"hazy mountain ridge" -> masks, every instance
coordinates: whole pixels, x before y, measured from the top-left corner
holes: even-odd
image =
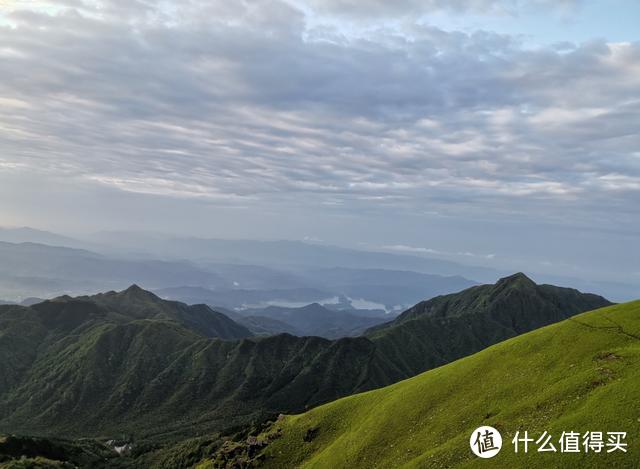
[[[51,246],[74,248],[82,249],[86,247],[85,243],[77,239],[54,233],[48,231],[40,230],[28,227],[18,227],[14,228],[0,227],[0,241],[11,243],[30,243],[43,244]]]
[[[228,282],[213,273],[205,271],[188,262],[147,260],[134,261],[111,258],[89,251],[65,247],[54,247],[46,245],[30,243],[19,244],[0,242],[0,257],[3,261],[0,265],[0,280],[5,295],[13,291],[23,296],[31,296],[35,295],[49,297],[65,291],[94,291],[111,287],[118,289],[137,282],[147,285],[158,286],[174,285],[179,282],[189,282],[228,286]]]
[[[108,233],[76,239],[30,228],[12,229],[0,229],[0,241],[13,243],[26,241],[53,246],[61,246],[99,253],[105,258],[112,261],[125,260],[129,268],[138,267],[137,275],[121,275],[127,272],[121,265],[119,277],[83,275],[75,276],[72,282],[64,279],[64,269],[59,269],[60,276],[44,276],[36,267],[21,275],[0,269],[0,278],[7,292],[0,291],[0,297],[14,302],[28,296],[50,297],[66,292],[77,294],[100,291],[106,288],[121,289],[132,283],[138,283],[149,289],[172,287],[184,285],[211,288],[271,290],[277,288],[300,288],[309,287],[321,290],[334,283],[330,276],[347,276],[349,271],[394,271],[393,276],[404,280],[404,286],[386,279],[382,283],[368,282],[369,286],[343,282],[342,289],[346,295],[354,298],[371,296],[372,300],[390,307],[400,304],[407,306],[429,297],[458,290],[469,286],[454,282],[457,275],[487,283],[509,274],[504,270],[477,266],[421,255],[348,248],[300,241],[275,241],[235,240],[177,237],[155,233]],[[536,274],[534,278],[548,283],[569,285],[584,291],[594,291],[619,301],[627,301],[637,297],[639,285],[627,284],[624,280],[607,281],[548,274]],[[434,291],[428,289],[429,284],[437,284],[437,279],[423,281],[427,288],[418,289],[406,287],[413,281],[408,277],[403,279],[403,272],[416,276],[422,275],[449,276],[446,290]],[[183,282],[170,275],[172,263],[176,272],[181,271]],[[305,298],[306,304],[322,298]],[[115,265],[107,266],[106,272],[115,270]],[[140,267],[145,265],[152,270],[140,271]],[[375,285],[384,285],[387,291],[378,289]],[[386,292],[383,296],[376,296],[381,290]]]
[[[240,312],[241,314],[269,318],[291,326],[302,335],[315,335],[331,339],[336,338],[361,335],[365,330],[374,325],[379,324],[385,321],[385,317],[368,317],[362,314],[353,314],[347,310],[334,311],[316,303],[298,308],[291,308],[272,306],[261,309],[252,309]]]
[[[314,301],[318,301],[335,296],[330,292],[308,287],[304,288],[261,290],[248,290],[239,288],[233,289],[213,290],[201,287],[171,287],[155,290],[156,294],[167,299],[175,299],[188,303],[203,303],[232,309],[249,307],[272,301],[287,303],[301,303],[305,305]]]
[[[392,308],[400,304],[408,306],[416,301],[437,294],[448,293],[475,283],[463,279],[404,272],[351,270],[355,275],[377,277],[374,284],[341,285],[331,279],[329,270],[325,275],[306,275],[308,268],[297,271],[287,271],[256,265],[216,264],[183,259],[163,260],[144,258],[121,258],[80,249],[29,243],[12,243],[0,242],[0,256],[4,261],[0,266],[0,298],[19,303],[26,297],[38,296],[48,298],[65,294],[82,295],[110,289],[119,290],[133,283],[140,284],[164,297],[190,303],[202,303],[229,308],[263,307],[269,304],[279,304],[283,306],[300,306],[352,294],[354,299],[380,303],[380,308]],[[409,276],[413,279],[404,286],[398,285],[397,276],[404,278]]]
[[[282,334],[288,334],[298,336],[304,335],[302,332],[289,324],[279,320],[263,316],[242,316],[238,315],[234,320],[248,328],[252,332],[257,335],[268,336]],[[322,334],[310,334],[318,336]]]

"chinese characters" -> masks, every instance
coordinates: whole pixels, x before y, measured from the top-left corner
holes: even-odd
[[[553,439],[552,435],[545,431],[537,438],[530,437],[528,431],[521,432],[517,431],[512,441],[516,453],[521,452],[528,453],[531,446],[535,446],[538,452],[583,453],[611,453],[616,451],[627,452],[626,432],[606,432],[606,439],[604,432],[594,431],[588,431],[582,434],[574,431],[563,432],[557,440]]]

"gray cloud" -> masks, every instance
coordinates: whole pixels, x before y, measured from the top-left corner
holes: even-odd
[[[432,12],[445,11],[508,15],[516,15],[528,10],[541,8],[558,10],[568,12],[576,8],[581,4],[583,0],[398,0],[394,1],[376,0],[310,0],[306,3],[316,12],[360,19],[364,18],[397,16],[404,17],[425,15]]]
[[[402,31],[380,27],[373,32],[345,36],[330,28],[308,30],[304,12],[280,1],[202,2],[95,2],[50,2],[35,10],[5,8],[5,21],[0,23],[0,174],[15,174],[27,170],[47,178],[101,185],[126,192],[202,200],[226,205],[283,204],[348,213],[400,213],[466,217],[481,210],[486,217],[522,217],[524,212],[554,223],[586,226],[594,218],[626,230],[638,231],[636,207],[640,206],[640,138],[637,129],[640,101],[640,45],[599,42],[527,50],[514,38],[483,31],[472,34],[445,31],[419,24],[406,24]],[[455,2],[459,9],[489,8],[498,1]],[[322,2],[323,7],[339,10],[344,2]],[[439,9],[441,1],[420,4]],[[399,2],[408,11],[415,4]]]

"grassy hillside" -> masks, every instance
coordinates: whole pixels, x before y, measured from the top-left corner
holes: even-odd
[[[637,400],[640,395],[640,301],[593,311],[503,342],[476,354],[387,387],[335,401],[300,415],[286,417],[277,423],[283,435],[267,445],[265,467],[345,468],[396,467],[638,467],[640,463],[640,406]],[[605,454],[564,454],[537,453],[534,445],[527,454],[514,454],[511,440],[517,430],[526,430],[536,438],[546,429],[557,439],[563,431],[626,431],[630,452]],[[503,449],[495,458],[487,462],[477,459],[470,451],[468,441],[472,430],[482,425],[489,425],[501,430],[504,442]],[[204,461],[201,467],[213,467],[211,461]]]

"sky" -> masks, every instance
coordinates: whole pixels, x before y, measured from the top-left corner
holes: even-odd
[[[236,1],[59,0],[49,1],[0,0],[0,226],[31,226],[69,234],[108,230],[152,231],[219,238],[296,239],[355,247],[440,256],[479,265],[640,284],[640,33],[640,3],[634,0],[397,0],[278,0]]]

